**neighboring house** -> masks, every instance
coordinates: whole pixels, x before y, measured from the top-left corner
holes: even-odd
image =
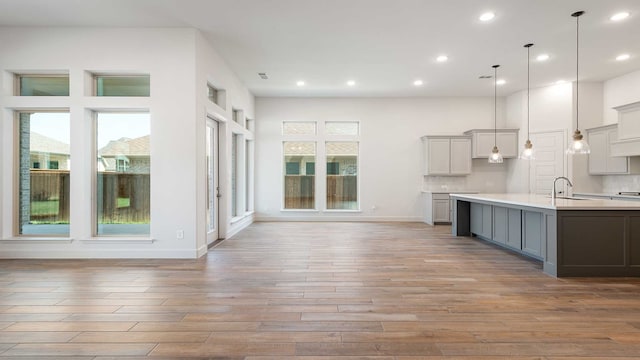
[[[117,172],[147,174],[150,173],[150,135],[132,139],[128,138],[123,138],[111,141],[105,146],[98,150],[98,171],[107,172]]]
[[[70,170],[70,145],[68,144],[40,134],[34,132],[30,132],[29,139],[30,165],[31,169],[56,170]]]

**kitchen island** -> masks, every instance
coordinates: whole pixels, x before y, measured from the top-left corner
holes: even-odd
[[[530,194],[450,194],[453,204],[452,233],[457,236],[474,236],[543,262],[543,272],[553,276],[640,276],[640,203],[618,200],[567,198],[559,197],[553,200],[550,196]]]

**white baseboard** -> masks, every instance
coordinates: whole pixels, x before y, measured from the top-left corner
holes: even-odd
[[[187,249],[164,249],[160,250],[146,249],[115,249],[111,250],[105,249],[86,251],[82,251],[65,249],[55,250],[51,249],[43,250],[34,250],[33,248],[23,249],[7,249],[0,251],[0,259],[194,259],[198,257],[196,251]]]
[[[224,239],[228,239],[232,237],[242,230],[249,226],[250,225],[254,222],[255,216],[254,214],[251,214],[231,224],[231,225],[226,233]]]
[[[256,216],[255,221],[258,222],[285,222],[289,221],[296,222],[424,222],[421,216],[409,216],[407,217],[399,216],[346,216],[341,216]]]

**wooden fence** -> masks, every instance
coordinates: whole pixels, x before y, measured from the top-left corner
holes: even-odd
[[[97,175],[97,189],[98,223],[148,223],[150,219],[150,174],[143,174],[100,172]],[[30,221],[49,222],[69,222],[69,205],[70,183],[69,171],[57,170],[30,170],[30,198],[31,216]]]
[[[285,209],[315,209],[315,176],[311,175],[285,175],[285,185],[284,189],[285,195]]]
[[[327,209],[348,209],[352,208],[351,204],[355,204],[357,201],[357,175],[327,175],[327,192],[326,196],[327,202]]]
[[[97,187],[98,223],[148,223],[150,220],[150,178],[149,174],[99,172],[97,178]]]
[[[30,206],[30,221],[49,222],[69,222],[69,213],[70,175],[68,170],[30,170],[30,204],[25,204],[22,206]]]
[[[285,209],[315,209],[315,176],[309,175],[285,175]],[[327,209],[342,209],[344,203],[353,203],[357,202],[357,175],[327,175]]]

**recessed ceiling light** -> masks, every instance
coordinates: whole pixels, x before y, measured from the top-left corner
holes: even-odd
[[[621,54],[616,57],[617,62],[618,61],[624,61],[629,59],[630,57],[630,55],[628,54]]]
[[[495,17],[495,13],[491,12],[485,12],[487,13],[483,13],[479,18],[480,21],[486,22],[491,20]]]
[[[351,86],[355,86],[356,82],[353,80],[349,80],[348,82],[347,80],[347,85],[353,87]]]
[[[446,62],[448,59],[449,58],[445,55],[441,55],[436,58],[437,63],[438,62]]]
[[[305,86],[305,82],[303,81],[298,81],[297,80],[296,85],[300,87]]]
[[[615,14],[610,17],[610,20],[615,21],[620,21],[627,18],[630,14],[627,12],[620,12]]]
[[[537,62],[538,61],[544,61],[548,60],[550,56],[547,54],[541,54],[536,57]]]
[[[498,79],[496,82],[497,85],[502,85],[506,84],[506,80],[502,79]]]
[[[423,81],[419,79],[417,81],[416,79],[413,83],[414,86],[421,86],[423,85]]]

